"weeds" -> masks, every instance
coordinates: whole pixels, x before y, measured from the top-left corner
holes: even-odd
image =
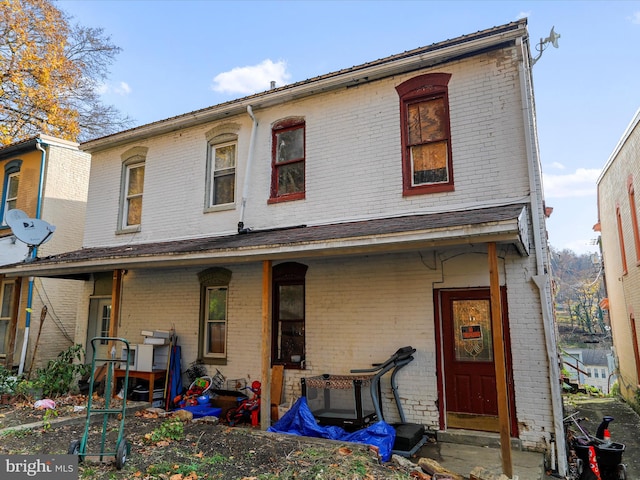
[[[58,416],[58,411],[54,409],[47,409],[44,414],[43,419],[43,431],[48,431],[51,427],[51,422],[52,418],[57,418]]]
[[[164,421],[161,425],[150,433],[145,435],[145,439],[153,443],[156,443],[163,440],[181,440],[185,437],[183,423],[178,419],[169,419]]]

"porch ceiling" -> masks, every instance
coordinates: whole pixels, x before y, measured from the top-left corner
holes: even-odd
[[[166,268],[196,265],[209,265],[286,259],[384,253],[476,243],[496,242],[514,244],[522,255],[528,255],[529,251],[526,204],[516,204],[461,211],[416,215],[312,226],[299,226],[267,230],[255,230],[248,233],[152,243],[129,244],[117,246],[86,248],[17,264],[0,266],[0,273],[10,277],[25,276],[84,278],[90,273],[120,269],[145,268]]]

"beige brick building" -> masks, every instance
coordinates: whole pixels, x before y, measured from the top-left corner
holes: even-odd
[[[617,376],[621,395],[629,401],[635,401],[640,387],[640,320],[636,320],[640,309],[640,232],[638,222],[638,200],[635,194],[635,188],[640,178],[640,112],[638,112],[630,123],[607,162],[598,180],[598,205],[599,225],[610,321],[612,330],[616,364],[618,368]]]

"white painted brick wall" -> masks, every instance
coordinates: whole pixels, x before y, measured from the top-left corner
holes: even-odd
[[[427,251],[422,255],[412,253],[333,260],[310,261],[306,279],[306,371],[286,370],[284,397],[286,402],[300,396],[300,378],[324,374],[349,374],[351,369],[365,368],[384,361],[400,347],[410,345],[417,349],[415,360],[398,375],[399,391],[407,420],[438,428],[435,327],[432,287],[470,286],[440,282],[443,276],[441,257],[435,263]],[[536,292],[532,285],[522,282],[519,264],[513,251],[505,251],[500,255],[506,259],[501,269],[503,279],[513,279],[508,288],[509,311],[517,411],[521,439],[531,447],[541,449],[542,439],[552,427],[547,359],[541,346],[544,342],[539,311],[531,311],[530,304],[535,301]],[[199,300],[198,268],[165,271],[131,271],[124,277],[121,322],[118,334],[135,343],[142,341],[140,329],[167,329],[174,325],[181,345],[183,370],[196,359]],[[212,375],[217,367],[228,379],[244,378],[249,382],[260,377],[261,286],[262,264],[226,266],[233,271],[229,293],[228,365],[208,367]],[[480,250],[473,252],[466,250],[466,255],[446,254],[461,261],[446,266],[447,278],[465,278],[454,270],[462,269],[480,282],[474,286],[488,286],[481,279],[486,277],[486,253]],[[389,422],[398,421],[387,375],[383,380],[383,408]]]
[[[521,102],[514,50],[508,50],[503,54],[485,54],[436,68],[398,76],[254,112],[259,122],[244,225],[254,228],[323,223],[417,212],[432,212],[527,199],[528,187]],[[239,216],[239,204],[244,182],[252,124],[248,114],[225,120],[239,124],[236,209],[204,213],[206,154],[206,132],[222,122],[215,122],[93,154],[85,246],[151,241],[236,232]],[[403,198],[400,137],[399,100],[394,87],[411,77],[426,73],[443,71],[453,74],[449,86],[455,191],[431,195],[420,195]],[[271,171],[271,126],[275,121],[293,115],[304,116],[306,123],[306,200],[268,205]],[[116,235],[123,153],[135,146],[148,146],[141,231],[135,234]]]
[[[41,218],[57,228],[49,240],[38,248],[38,256],[43,257],[80,248],[82,244],[90,166],[90,155],[75,148],[56,145],[52,145],[47,148],[46,166],[41,213]],[[43,306],[47,305],[47,313],[44,319],[37,348],[37,354],[32,369],[43,367],[49,359],[54,359],[59,353],[68,348],[74,343],[77,311],[77,300],[83,290],[83,282],[79,281],[44,278],[34,279],[34,291],[32,304],[30,341],[26,355],[26,368],[31,367],[36,339],[40,330],[40,323]],[[17,347],[14,362],[18,362],[23,346],[23,337],[19,336],[16,343]],[[25,277],[23,287],[25,302],[28,282]]]
[[[528,200],[529,188],[522,109],[515,49],[473,57],[440,67],[402,75],[254,112],[259,122],[245,221],[250,228],[323,223],[413,213],[435,212]],[[363,368],[381,362],[405,344],[417,347],[416,360],[398,375],[407,420],[438,427],[435,330],[432,288],[488,286],[486,251],[473,246],[455,251],[412,253],[360,258],[314,260],[308,263],[306,310],[307,370],[286,372],[285,399],[300,394],[300,375],[345,374],[352,368]],[[235,232],[240,210],[203,213],[207,131],[220,123],[214,122],[93,155],[85,246],[154,241]],[[409,78],[428,72],[451,72],[449,91],[455,185],[454,192],[402,197],[399,102],[395,87]],[[501,278],[508,288],[517,414],[523,441],[529,448],[542,448],[552,425],[547,359],[545,355],[541,311],[529,307],[540,299],[530,277],[536,273],[535,257],[521,258],[512,248],[501,252]],[[184,368],[196,358],[199,302],[198,269],[164,271],[130,271],[125,280],[120,334],[140,342],[140,329],[176,327],[182,347]],[[227,378],[260,378],[261,264],[226,266],[234,272],[230,286],[228,364],[219,368]],[[268,205],[271,169],[271,123],[294,114],[306,117],[306,200]],[[141,232],[116,236],[122,162],[121,154],[134,146],[148,146]],[[242,191],[252,125],[248,114],[227,120],[240,124],[238,146],[237,205]],[[383,384],[388,421],[397,421],[386,377]],[[464,261],[454,262],[451,256],[465,253]]]

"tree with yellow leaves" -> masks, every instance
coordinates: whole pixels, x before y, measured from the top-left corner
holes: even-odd
[[[121,49],[111,44],[111,39],[99,28],[88,28],[71,24],[68,16],[47,0],[0,0],[0,145],[6,145],[42,133],[74,141],[81,141],[115,132],[129,126],[132,120],[123,116],[113,107],[101,103],[97,89],[100,82],[106,78],[109,66]]]

